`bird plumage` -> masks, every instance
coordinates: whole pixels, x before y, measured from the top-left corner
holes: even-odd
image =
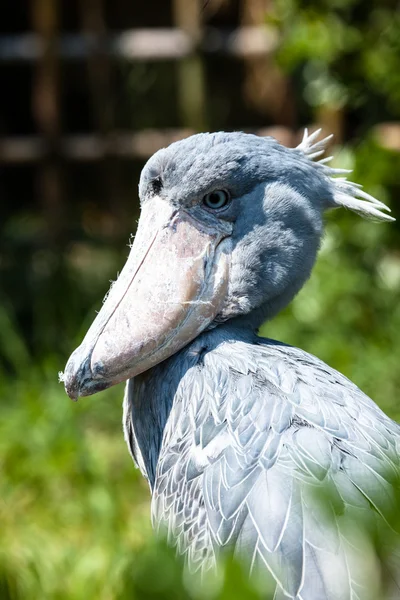
[[[88,334],[68,362],[64,378],[69,396],[88,395],[127,379],[124,403],[124,434],[133,457],[151,486],[153,524],[168,531],[169,539],[185,555],[191,568],[205,571],[218,563],[219,556],[229,550],[246,563],[250,572],[267,572],[276,583],[276,599],[331,600],[366,598],[365,582],[359,550],[362,542],[352,523],[360,515],[383,522],[393,508],[396,494],[393,483],[398,480],[400,428],[349,380],[305,351],[256,336],[257,327],[287,305],[309,277],[322,238],[324,210],[342,206],[371,219],[390,220],[386,206],[343,177],[345,171],[328,167],[328,159],[312,162],[323,153],[327,139],[317,142],[318,133],[306,134],[297,149],[286,149],[274,140],[243,133],[198,134],[157,152],[144,167],[138,188],[143,212],[128,261]],[[212,210],[204,201],[208,194],[220,190],[228,200],[220,210]]]
[[[398,474],[398,448],[400,428],[348,379],[316,358],[301,350],[271,340],[245,336],[234,328],[217,329],[202,335],[180,353],[128,383],[124,403],[125,437],[152,490],[152,514],[155,525],[169,530],[169,538],[188,559],[192,569],[213,567],[221,551],[228,548],[247,562],[250,571],[264,566],[278,582],[278,588],[286,597],[307,600],[366,597],[348,565],[358,557],[351,537],[346,541],[346,525],[354,512],[375,510],[380,515],[393,509],[394,494],[391,482]],[[328,485],[330,500],[321,506],[316,492]],[[169,408],[160,420],[160,402]]]

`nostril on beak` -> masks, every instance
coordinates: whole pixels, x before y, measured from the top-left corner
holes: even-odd
[[[102,361],[92,362],[92,360],[90,360],[88,365],[89,371],[90,369],[92,379],[101,379],[105,377],[105,369],[104,365]]]

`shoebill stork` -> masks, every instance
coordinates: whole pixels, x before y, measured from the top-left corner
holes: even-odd
[[[137,233],[126,263],[83,341],[69,359],[63,378],[68,396],[77,400],[126,380],[123,422],[125,438],[133,458],[148,481],[152,495],[152,519],[157,526],[163,525],[192,568],[210,569],[227,547],[248,563],[249,570],[266,570],[276,580],[276,597],[309,600],[358,598],[357,568],[351,566],[353,546],[340,529],[339,519],[355,510],[383,513],[392,500],[390,477],[398,465],[400,428],[347,378],[301,349],[256,336],[259,326],[287,305],[308,279],[322,240],[324,211],[342,206],[370,219],[390,221],[386,206],[343,177],[344,170],[329,168],[327,159],[314,161],[323,153],[327,139],[317,142],[318,133],[306,136],[296,149],[287,149],[274,140],[243,133],[198,134],[159,150],[144,166],[139,185],[141,212]],[[329,483],[329,495],[321,509],[312,492]],[[336,526],[326,519],[332,511]]]

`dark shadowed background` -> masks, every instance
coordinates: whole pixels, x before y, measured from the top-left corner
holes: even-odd
[[[274,136],[289,146],[299,142],[304,126],[336,134],[330,149],[337,165],[354,169],[353,178],[400,216],[400,14],[397,0],[112,0],[3,0],[0,29],[0,599],[57,599],[64,600],[199,597],[198,587],[182,574],[171,553],[154,543],[150,522],[148,490],[125,448],[121,428],[122,386],[72,404],[56,377],[91,322],[111,281],[122,267],[138,216],[137,184],[141,168],[148,157],[160,147],[196,131],[241,129]],[[321,253],[312,278],[288,309],[261,330],[263,334],[309,350],[352,379],[394,418],[400,419],[400,225],[367,223],[354,214],[330,213]],[[246,591],[239,572],[232,566],[206,597],[257,598],[256,592]]]

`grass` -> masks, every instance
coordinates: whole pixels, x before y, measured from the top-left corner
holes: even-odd
[[[149,518],[149,492],[143,479],[133,466],[122,437],[120,421],[120,389],[100,396],[93,402],[82,401],[75,405],[67,399],[61,386],[48,379],[36,377],[2,386],[2,403],[0,429],[1,482],[0,495],[1,548],[3,569],[7,574],[7,584],[15,596],[26,599],[39,597],[80,599],[89,598],[109,599],[115,597],[121,571],[125,566],[126,556],[132,556],[152,535]]]

